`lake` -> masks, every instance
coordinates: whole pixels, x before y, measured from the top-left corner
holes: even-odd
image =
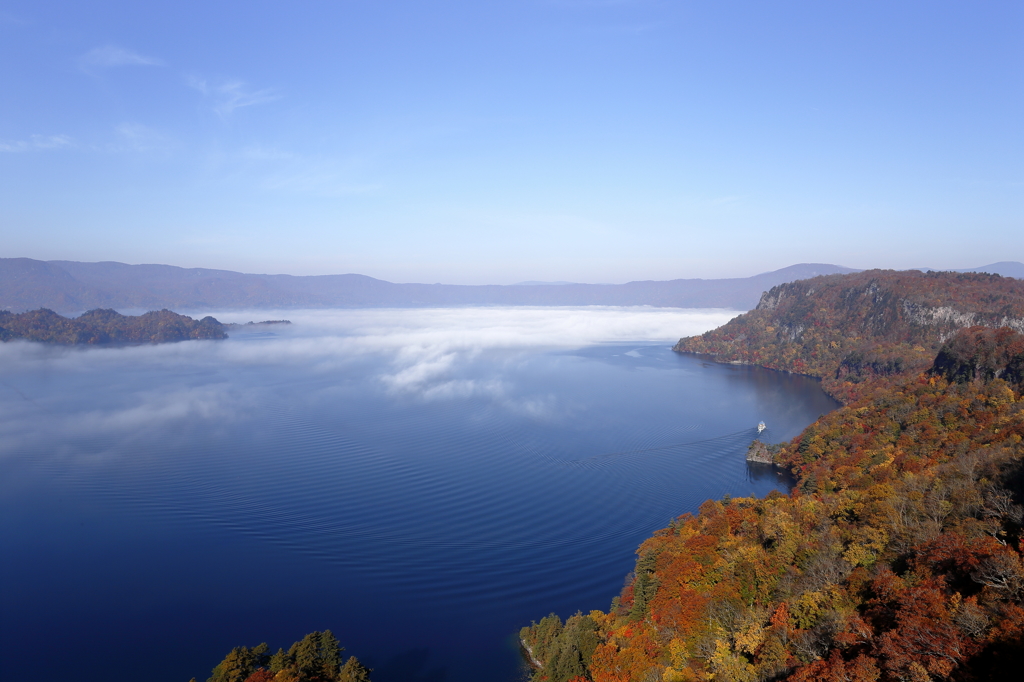
[[[327,629],[373,670],[374,682],[513,681],[524,677],[516,639],[517,629],[548,614],[607,609],[634,563],[636,546],[653,531],[712,497],[763,495],[787,485],[770,467],[749,467],[743,457],[761,419],[768,423],[765,440],[784,441],[836,406],[812,379],[750,367],[716,364],[669,350],[677,338],[714,328],[737,314],[733,311],[595,307],[213,312],[222,322],[290,318],[294,324],[231,328],[229,340],[118,348],[58,348],[20,342],[0,344],[0,648],[7,679],[200,682],[232,647],[268,642],[275,651],[314,630]]]

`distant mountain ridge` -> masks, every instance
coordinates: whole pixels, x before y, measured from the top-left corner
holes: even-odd
[[[1011,261],[1004,261],[984,266],[954,271],[959,272],[968,272],[998,274],[1004,277],[1012,277],[1018,279],[1024,279],[1024,263]]]
[[[679,279],[664,281],[635,281],[622,284],[589,284],[565,282],[526,282],[510,285],[461,285],[394,283],[358,274],[311,276],[248,274],[224,270],[156,265],[131,265],[114,262],[41,261],[27,258],[0,258],[0,308],[16,312],[45,308],[67,315],[97,308],[128,310],[222,310],[268,308],[336,308],[516,305],[650,305],[659,307],[753,309],[763,293],[774,286],[822,275],[852,273],[859,270],[828,264],[803,263],[745,278],[701,279]],[[1004,262],[971,270],[1024,278],[1024,264]]]
[[[160,310],[220,310],[266,308],[328,308],[517,305],[647,305],[663,307],[751,309],[764,292],[779,284],[826,274],[856,272],[850,268],[825,264],[800,264],[746,278],[638,281],[615,285],[567,283],[499,285],[398,284],[356,274],[313,276],[265,275],[199,268],[189,269],[166,265],[131,265],[113,262],[42,261],[25,258],[0,258],[0,308],[15,312],[47,308],[66,315],[97,308]]]

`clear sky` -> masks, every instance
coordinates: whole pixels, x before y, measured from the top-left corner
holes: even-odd
[[[367,0],[268,2],[59,2],[7,0],[0,5],[0,256],[157,263],[293,274],[357,272],[394,281],[509,283],[522,280],[565,280],[593,282],[750,275],[799,262],[827,262],[856,267],[971,267],[1024,256],[1024,3],[1009,2],[541,0],[450,2]]]

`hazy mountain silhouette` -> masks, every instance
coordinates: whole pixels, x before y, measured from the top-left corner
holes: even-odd
[[[1018,279],[1024,279],[1024,263],[1008,261],[1004,261],[984,266],[973,268],[958,270],[955,272],[972,272],[998,274],[1005,277],[1012,277]]]
[[[1018,279],[1024,279],[1024,263],[1009,261],[1003,261],[987,265],[971,268],[948,270],[952,272],[967,273],[981,273],[998,274],[1004,277],[1012,277]],[[913,268],[924,272],[931,272],[942,271],[944,270],[925,267],[923,268]]]
[[[680,279],[665,281],[636,281],[618,285],[566,283],[501,285],[460,285],[393,283],[358,274],[307,276],[245,274],[231,271],[158,265],[131,265],[114,262],[41,261],[25,258],[0,258],[0,308],[17,312],[45,307],[66,315],[96,308],[132,309],[211,310],[270,308],[400,307],[507,305],[647,305],[669,307],[715,307],[748,310],[756,305],[761,293],[780,283],[826,274],[854,272],[851,268],[825,264],[800,264],[746,278],[712,279]]]

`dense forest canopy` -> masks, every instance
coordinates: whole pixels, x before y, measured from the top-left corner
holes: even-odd
[[[0,341],[19,339],[66,345],[116,343],[159,343],[195,339],[223,339],[227,336],[222,325],[215,318],[208,316],[198,320],[166,310],[149,312],[138,316],[127,316],[110,309],[97,309],[89,311],[76,318],[66,318],[46,308],[18,314],[0,310]]]
[[[563,622],[554,614],[523,630],[521,638],[535,669],[532,679],[552,682],[755,681],[779,680],[892,681],[1014,679],[1024,655],[1024,564],[1021,553],[1024,506],[1024,282],[991,276],[876,272],[830,276],[779,286],[766,293],[757,309],[704,336],[681,340],[677,350],[708,353],[726,362],[748,362],[815,375],[847,404],[816,422],[774,454],[776,464],[793,472],[797,484],[789,495],[710,501],[656,533],[639,548],[636,568],[607,613],[578,614]]]
[[[311,632],[287,650],[281,649],[271,656],[267,643],[263,643],[251,648],[243,646],[234,648],[213,670],[207,682],[370,682],[370,670],[361,664],[355,656],[343,657],[343,649],[330,630]]]

